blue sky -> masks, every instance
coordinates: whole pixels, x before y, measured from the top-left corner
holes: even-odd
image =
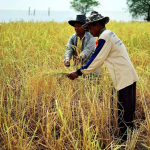
[[[29,6],[31,9],[42,10],[47,10],[49,6],[50,8],[50,10],[74,10],[70,8],[70,1],[73,1],[71,0],[0,0],[0,10],[28,10]],[[127,0],[98,0],[101,4],[101,6],[93,8],[95,9],[93,10],[102,11],[122,11],[122,10],[127,8],[126,1]]]

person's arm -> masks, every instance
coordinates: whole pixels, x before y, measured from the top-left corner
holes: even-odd
[[[69,39],[67,44],[66,49],[64,56],[64,59],[66,59],[70,61],[70,60],[72,56],[74,51],[74,45],[75,47],[74,43],[75,45],[74,41],[75,35],[74,33]]]
[[[74,51],[73,47],[74,43],[74,35],[73,35],[69,38],[66,49],[64,56],[64,63],[66,67],[69,67],[70,65],[70,60],[72,56]]]
[[[83,74],[88,74],[94,71],[101,66],[102,66],[102,65],[107,57],[111,49],[111,45],[112,45],[110,40],[108,39],[99,39],[98,45],[95,51],[90,58],[86,64],[80,68],[80,69]]]
[[[81,66],[81,68],[69,74],[68,77],[73,80],[76,78],[79,78],[77,77],[83,75],[81,74],[85,74],[85,75],[90,73],[94,71],[101,66],[107,57],[110,51],[111,47],[111,42],[108,36],[108,39],[99,39],[98,45],[95,51],[90,58],[87,63],[83,66]]]

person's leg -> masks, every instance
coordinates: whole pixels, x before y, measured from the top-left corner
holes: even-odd
[[[118,122],[120,130],[121,136],[126,132],[128,127],[131,129],[133,129],[133,123],[135,110],[136,98],[136,82],[131,85],[125,88],[118,91],[118,115],[119,119],[118,117]],[[127,135],[124,135],[123,140],[126,140],[127,139]]]

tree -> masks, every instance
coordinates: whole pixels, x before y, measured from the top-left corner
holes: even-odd
[[[127,0],[126,4],[128,5],[129,11],[131,14],[133,18],[144,17],[144,20],[150,21],[150,0]]]
[[[100,4],[98,1],[94,0],[72,0],[74,1],[70,2],[71,6],[71,8],[75,8],[74,9],[82,14],[85,14],[86,16],[86,13],[92,11],[92,8],[95,7],[99,6]]]

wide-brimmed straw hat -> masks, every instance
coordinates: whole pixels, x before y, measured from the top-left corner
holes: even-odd
[[[85,28],[90,24],[96,22],[102,22],[103,24],[107,24],[109,21],[109,17],[105,17],[100,14],[92,14],[94,15],[90,15],[90,16],[86,18],[86,23],[81,27]]]
[[[76,18],[76,20],[69,20],[68,23],[72,26],[74,27],[74,24],[78,22],[84,24],[86,23],[86,16],[84,15],[77,15]]]

